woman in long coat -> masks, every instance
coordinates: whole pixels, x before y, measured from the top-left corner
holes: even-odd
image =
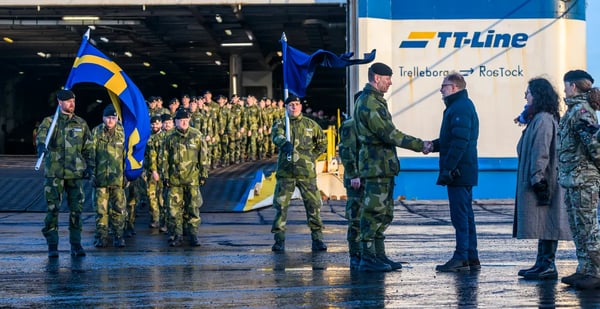
[[[536,261],[533,267],[520,270],[518,274],[526,279],[555,279],[559,276],[554,263],[558,240],[572,240],[568,223],[566,208],[563,202],[563,189],[557,184],[557,168],[558,162],[557,149],[558,119],[559,121],[558,107],[559,97],[550,83],[545,78],[534,78],[529,81],[525,97],[527,101],[527,106],[521,118],[525,120],[526,126],[517,145],[518,161],[517,184],[515,203],[515,213],[513,229],[513,237],[520,239],[538,239],[538,248]]]

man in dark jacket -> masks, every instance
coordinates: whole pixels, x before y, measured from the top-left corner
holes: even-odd
[[[477,185],[478,174],[477,142],[479,130],[479,121],[473,102],[469,99],[464,78],[459,73],[453,72],[445,77],[440,90],[446,107],[443,116],[439,139],[433,141],[434,152],[439,152],[439,166],[440,170],[437,185],[447,186],[448,197],[450,208],[451,221],[456,233],[456,249],[451,259],[443,265],[436,266],[436,271],[445,272],[451,272],[467,270],[478,270],[480,266],[478,255],[476,230],[472,205],[472,187]]]

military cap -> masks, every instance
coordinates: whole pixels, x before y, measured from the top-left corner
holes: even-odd
[[[594,82],[594,80],[591,75],[586,72],[587,71],[579,70],[572,70],[566,73],[565,72],[564,79],[563,77],[564,82],[571,82],[579,80],[587,79],[587,80],[591,81],[592,85]]]
[[[288,103],[296,101],[301,102],[301,100],[298,96],[292,95],[290,95],[285,101],[286,106]]]
[[[168,120],[172,120],[173,119],[171,115],[169,114],[165,114],[167,113],[163,114],[160,116],[163,123],[164,122]]]
[[[156,100],[156,97],[154,96],[150,96],[147,98],[147,102],[152,102]]]
[[[110,116],[117,116],[117,113],[113,105],[111,103],[104,108],[103,115],[103,117]]]
[[[70,90],[59,90],[58,92],[57,90],[56,96],[58,100],[64,101],[75,98],[75,94]]]
[[[227,97],[221,94],[217,95],[216,99],[218,100],[223,98],[227,99]]]
[[[388,66],[385,64],[378,62],[373,64],[372,64],[370,68],[368,69],[372,72],[378,75],[387,76],[391,76],[393,73],[392,69]]]
[[[174,118],[177,119],[181,119],[190,118],[190,113],[185,109],[178,109],[176,113]]]
[[[162,122],[162,117],[160,116],[153,116],[150,121],[150,123]]]
[[[212,94],[210,90],[204,90],[202,93],[202,95],[208,94]]]

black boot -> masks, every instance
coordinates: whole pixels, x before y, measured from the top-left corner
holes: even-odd
[[[359,266],[359,271],[374,272],[385,272],[393,270],[390,265],[383,262],[376,258],[375,247],[373,242],[362,242],[361,259]]]
[[[82,244],[71,244],[71,254],[72,256],[81,257],[86,256],[86,254],[84,250],[81,245]]]
[[[542,240],[542,262],[540,267],[531,271],[525,273],[523,277],[530,280],[537,280],[558,279],[558,273],[555,264],[555,254],[557,249],[558,241],[556,240]]]
[[[542,240],[538,240],[538,244],[537,255],[535,264],[531,267],[527,269],[523,269],[519,270],[518,275],[519,276],[523,276],[528,272],[533,271],[535,270],[541,266],[542,258]]]
[[[384,239],[376,239],[374,243],[375,245],[375,250],[377,259],[386,264],[390,265],[391,269],[393,270],[397,270],[402,268],[402,267],[401,263],[393,261],[387,257],[385,250],[385,248]]]
[[[59,256],[58,247],[57,249],[58,245],[56,244],[49,244],[48,247],[48,257],[52,258],[56,258]]]

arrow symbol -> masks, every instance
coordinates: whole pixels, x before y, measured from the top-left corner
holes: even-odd
[[[464,70],[460,70],[458,71],[462,74],[460,75],[467,76],[473,73],[474,71],[474,69],[472,68],[470,69]]]

